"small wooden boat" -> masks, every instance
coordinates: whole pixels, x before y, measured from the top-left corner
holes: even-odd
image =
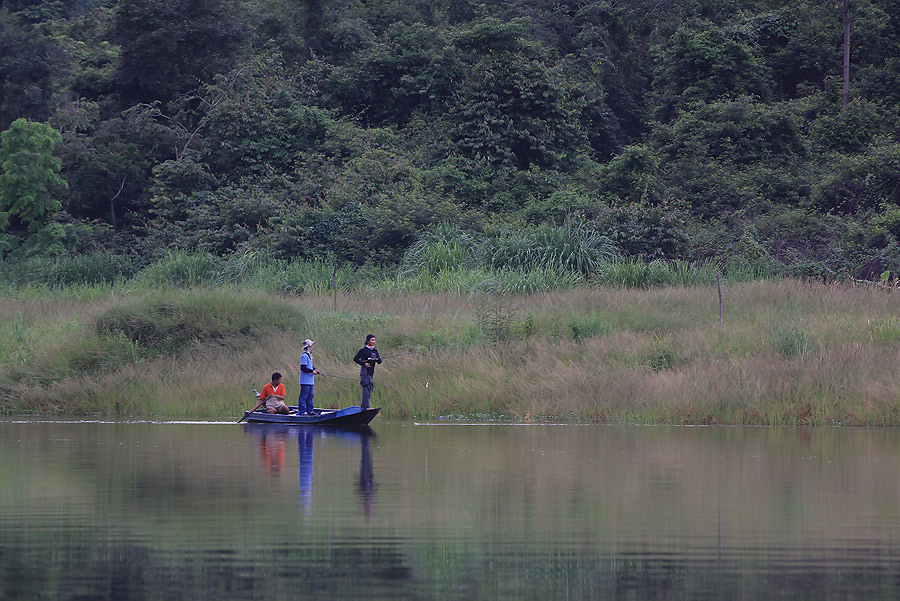
[[[289,406],[292,413],[288,415],[280,414],[270,414],[264,409],[244,412],[244,419],[251,423],[269,423],[293,425],[312,425],[348,427],[355,426],[367,426],[380,411],[380,407],[363,410],[358,406],[352,406],[337,410],[325,409],[315,409],[315,415],[297,414],[297,407]]]

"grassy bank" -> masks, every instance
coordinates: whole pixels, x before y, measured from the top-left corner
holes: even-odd
[[[319,406],[355,405],[360,391],[350,359],[367,331],[377,333],[382,354],[402,353],[387,360],[377,373],[375,399],[388,418],[415,418],[508,416],[518,419],[658,423],[900,425],[900,295],[882,290],[781,281],[726,286],[724,326],[718,324],[718,297],[715,287],[632,290],[603,288],[513,296],[342,294],[334,312],[332,296],[282,296],[247,288],[139,289],[127,292],[99,288],[89,295],[25,292],[0,298],[0,405],[5,412],[99,414],[135,416],[232,417],[251,404],[250,388],[260,388],[274,369],[285,373],[289,395],[295,395],[300,341],[308,336],[317,340],[315,360],[322,371],[333,376],[317,379],[316,393]]]

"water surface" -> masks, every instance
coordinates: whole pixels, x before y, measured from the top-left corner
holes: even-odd
[[[880,599],[895,598],[900,587],[900,431],[889,429],[722,428],[607,426],[417,424],[376,420],[369,432],[224,423],[56,421],[6,418],[0,427],[0,600],[312,599]]]

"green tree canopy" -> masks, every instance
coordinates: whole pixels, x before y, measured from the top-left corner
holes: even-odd
[[[1,243],[6,251],[13,247],[16,239],[24,241],[25,237],[38,232],[47,226],[52,216],[63,207],[56,194],[67,185],[59,175],[61,161],[53,155],[54,148],[61,140],[60,134],[47,124],[19,119],[0,135],[2,142],[0,146],[0,228],[4,228]]]
[[[51,41],[32,27],[21,23],[18,18],[0,7],[0,130],[5,129],[16,119],[21,117],[38,120],[45,120],[50,116],[53,73],[52,61],[53,45]]]
[[[211,82],[215,75],[229,70],[241,48],[246,34],[237,5],[229,0],[122,0],[119,4],[112,32],[114,41],[121,45],[120,62],[117,77],[119,92],[126,106],[139,102],[151,102],[157,100],[165,103],[203,83]]]

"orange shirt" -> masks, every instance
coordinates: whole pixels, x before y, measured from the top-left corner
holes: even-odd
[[[274,395],[286,396],[286,390],[284,384],[282,383],[278,385],[277,389],[273,387],[271,382],[265,385],[260,395],[260,399],[263,400],[267,399],[269,396]]]

